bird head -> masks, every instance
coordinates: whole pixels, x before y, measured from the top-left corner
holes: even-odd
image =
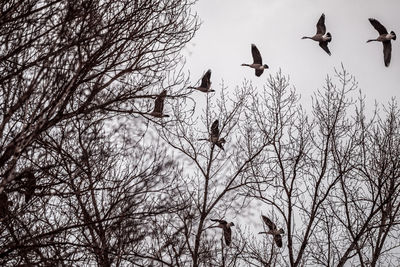
[[[231,225],[229,226],[234,226],[236,225],[232,222],[228,223]]]
[[[326,37],[328,38],[328,42],[330,42],[332,39],[332,37],[329,31],[327,34],[326,32]]]
[[[396,40],[396,35],[394,31],[392,31],[389,33],[393,36],[392,39],[395,40]]]
[[[226,140],[224,138],[220,138],[219,141],[219,143],[224,144],[222,143],[226,143]]]
[[[285,233],[283,229],[281,228],[279,231],[280,234],[284,234]]]
[[[269,66],[265,64],[262,66],[266,69],[270,68],[269,67]]]

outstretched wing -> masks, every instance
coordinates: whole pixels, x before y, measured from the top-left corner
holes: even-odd
[[[255,69],[255,75],[258,77],[262,75],[264,70],[260,69]]]
[[[8,198],[5,192],[3,191],[4,192],[0,193],[0,218],[2,218],[6,216],[8,212]]]
[[[223,232],[224,230],[224,236],[226,245],[229,246],[230,246],[231,242],[231,238],[232,232],[230,227],[224,227]]]
[[[282,236],[279,234],[275,235],[274,236],[274,240],[277,246],[281,248],[282,246]]]
[[[219,121],[217,120],[215,120],[212,125],[211,128],[211,136],[214,137],[218,138],[219,136]]]
[[[384,42],[383,43],[383,47],[384,59],[385,65],[387,68],[390,64],[391,58],[391,52],[392,48],[391,41],[386,41]]]
[[[373,27],[378,31],[380,35],[389,33],[387,31],[387,30],[380,22],[373,18],[369,18],[369,20]]]
[[[271,230],[276,230],[276,226],[270,219],[263,215],[261,215],[262,218],[264,222],[269,228]]]
[[[25,185],[25,202],[28,203],[30,199],[31,199],[34,194],[34,192],[36,188],[36,179],[34,175],[30,170],[26,175],[27,179]]]
[[[329,54],[327,55],[331,55],[331,53],[328,47],[328,42],[326,41],[322,42],[319,42],[319,46],[326,52]]]
[[[255,45],[256,44],[252,44],[251,47],[252,51],[252,55],[254,64],[258,64],[262,65],[262,59],[261,55],[259,51]]]
[[[164,100],[167,94],[167,92],[165,89],[164,92],[163,90],[157,98],[156,98],[155,102],[154,111],[152,112],[162,113],[163,111],[164,104]]]
[[[209,89],[211,85],[210,76],[211,78],[211,71],[210,69],[203,75],[201,85],[202,88],[206,88]]]
[[[326,15],[322,14],[316,25],[317,30],[317,34],[323,34],[321,35],[325,34],[326,30],[325,21],[325,16]]]
[[[225,224],[226,226],[227,222],[228,221],[223,220],[215,219],[210,219],[211,221],[220,223],[221,224]]]

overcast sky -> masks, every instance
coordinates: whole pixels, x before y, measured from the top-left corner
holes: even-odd
[[[311,93],[317,89],[322,87],[327,74],[333,75],[333,67],[339,68],[341,63],[355,76],[363,93],[367,95],[367,104],[376,100],[380,103],[387,103],[392,96],[400,97],[400,0],[377,1],[373,0],[253,0],[200,0],[194,7],[200,17],[202,24],[194,39],[186,47],[187,60],[186,66],[190,71],[193,82],[197,81],[207,69],[212,69],[213,88],[218,90],[222,80],[233,90],[236,85],[241,85],[245,77],[260,88],[265,82],[269,74],[275,74],[280,68],[285,75],[290,75],[291,83],[302,96],[302,102],[309,102]],[[392,59],[389,68],[384,67],[382,44],[377,42],[366,43],[367,39],[377,38],[378,33],[369,22],[367,18],[377,18],[389,31],[393,30],[399,35],[399,39],[392,42]],[[325,23],[328,30],[332,35],[332,41],[329,45],[332,56],[327,55],[313,40],[302,40],[301,36],[313,36],[316,32],[316,23],[323,12],[326,17]],[[270,68],[260,77],[255,77],[253,69],[240,66],[241,63],[252,63],[251,51],[250,47],[251,43],[257,44],[264,61]]]

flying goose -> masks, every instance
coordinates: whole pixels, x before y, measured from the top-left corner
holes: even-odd
[[[284,230],[282,228],[278,230],[276,226],[270,219],[263,215],[261,215],[262,218],[265,224],[268,226],[269,230],[270,231],[264,232],[259,232],[259,234],[269,234],[273,235],[274,239],[275,242],[278,247],[282,247],[282,238],[281,234],[284,234]]]
[[[264,64],[263,66],[262,62],[262,58],[260,53],[255,44],[251,44],[251,48],[253,60],[253,64],[246,64],[244,63],[240,65],[243,66],[247,66],[255,69],[255,74],[257,77],[261,76],[264,70],[269,68],[268,65]]]
[[[32,171],[27,171],[25,175],[26,176],[25,189],[24,196],[25,194],[25,202],[28,203],[30,199],[31,199],[35,192],[36,186],[36,179]]]
[[[210,141],[215,144],[221,149],[224,150],[223,145],[226,142],[224,138],[219,138],[220,134],[219,129],[219,121],[217,120],[215,120],[212,125],[211,128],[211,130]]]
[[[13,203],[13,202],[8,200],[8,196],[7,195],[4,191],[0,193],[0,219],[6,217],[9,212],[9,210],[8,206],[12,205]]]
[[[211,80],[210,82],[211,75],[211,71],[210,69],[203,75],[201,83],[199,87],[190,87],[188,88],[199,90],[199,91],[207,93],[211,92],[215,92],[215,90],[211,89],[210,90],[211,84]]]
[[[28,168],[26,169],[16,176],[16,180],[19,181],[24,189],[25,202],[28,203],[35,193],[36,188],[37,190],[36,178],[32,170],[33,169]]]
[[[219,127],[219,121],[217,120],[215,120],[211,126],[211,130],[209,139],[203,139],[205,138],[199,139],[197,140],[202,141],[208,141],[216,145],[221,149],[224,150],[223,145],[227,141],[223,138],[219,138],[220,134]]]
[[[315,41],[319,42],[319,46],[330,55],[331,55],[331,51],[330,53],[328,46],[328,43],[331,42],[332,38],[331,34],[328,32],[327,34],[326,31],[325,20],[325,16],[326,15],[322,14],[316,25],[317,29],[317,33],[314,36],[310,37],[305,36],[301,38],[304,39],[311,39]]]
[[[149,115],[160,118],[165,117],[169,117],[169,115],[167,115],[163,114],[164,103],[165,97],[166,99],[167,91],[165,90],[163,90],[157,97],[155,100],[154,110],[150,113],[146,113]]]
[[[392,49],[391,40],[396,40],[396,35],[393,30],[389,34],[386,28],[377,20],[373,18],[369,18],[369,20],[373,27],[378,31],[379,35],[376,39],[373,39],[367,40],[367,44],[368,42],[377,41],[382,42],[383,46],[384,62],[386,67],[388,67],[390,63],[391,59],[391,51]]]
[[[231,242],[231,235],[232,231],[231,230],[231,226],[234,226],[234,223],[232,222],[229,223],[226,221],[225,220],[211,219],[211,221],[216,222],[218,222],[218,225],[213,227],[215,227],[222,228],[223,230],[224,237],[226,245],[229,246],[230,246]]]

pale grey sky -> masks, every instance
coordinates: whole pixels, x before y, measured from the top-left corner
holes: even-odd
[[[389,31],[393,30],[400,37],[400,1],[396,0],[375,1],[371,0],[240,0],[201,0],[194,6],[202,21],[202,25],[192,42],[188,44],[185,50],[187,54],[186,68],[190,70],[192,82],[196,82],[207,69],[212,69],[213,88],[219,91],[222,79],[230,89],[242,84],[245,77],[261,88],[269,74],[274,74],[280,69],[291,78],[291,83],[302,96],[302,101],[309,102],[311,93],[323,85],[326,74],[332,75],[334,67],[339,68],[341,63],[355,76],[363,93],[367,95],[367,104],[376,100],[380,103],[386,103],[393,96],[400,97],[400,38],[392,42],[392,59],[389,68],[384,67],[382,44],[375,42],[367,44],[365,40],[378,37],[378,33],[367,20],[371,17],[379,20]],[[313,40],[301,40],[302,36],[313,36],[316,31],[315,25],[323,12],[326,16],[325,23],[328,31],[332,34],[332,42],[328,44],[333,56],[327,55]],[[251,51],[250,47],[251,43],[256,44],[262,54],[263,60],[270,68],[260,77],[254,76],[254,70],[247,67],[241,67],[240,63],[252,63]]]

